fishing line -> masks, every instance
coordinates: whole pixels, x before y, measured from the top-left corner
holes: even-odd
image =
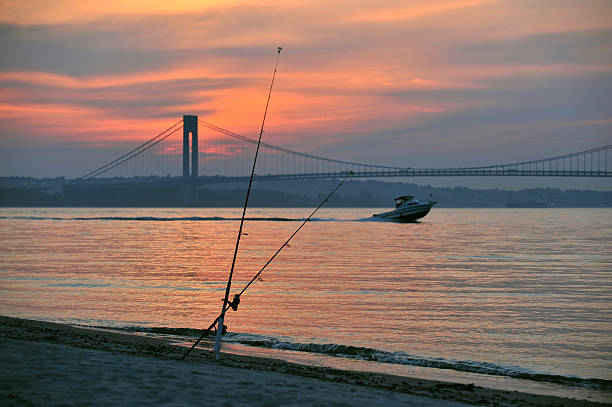
[[[225,314],[228,309],[231,308],[236,311],[240,302],[240,298],[243,294],[261,274],[283,249],[288,246],[289,243],[305,225],[330,198],[354,173],[353,171],[349,171],[347,176],[331,191],[328,194],[306,219],[301,224],[279,248],[262,267],[252,278],[239,294],[234,295],[232,302],[228,301],[228,295],[224,300],[222,312],[201,335],[191,347],[183,356],[180,360],[184,360],[203,338],[208,335],[213,328]],[[217,335],[223,334],[223,327],[220,323],[217,331]]]
[[[239,298],[259,276],[274,259],[288,244],[293,238],[302,228],[330,198],[346,181],[350,177],[354,174],[353,171],[349,171],[348,175],[334,188],[303,222],[286,241],[275,253],[264,265],[260,270],[249,282],[242,290],[239,294],[235,295]]]
[[[216,359],[219,359],[220,347],[220,339],[223,328],[223,321],[226,310],[225,305],[228,301],[238,250],[243,227],[250,194],[255,173],[255,169],[256,165],[266,118],[272,90],[282,47],[277,47],[277,56],[275,64],[274,71],[270,87],[265,109],[254,159],[248,187],[245,200],[240,225],[236,241],[232,263],[226,287],[225,295],[221,314],[219,320],[219,327],[215,344]]]

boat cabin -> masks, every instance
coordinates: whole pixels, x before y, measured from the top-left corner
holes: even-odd
[[[397,208],[398,208],[403,204],[407,202],[412,201],[414,198],[414,196],[410,196],[406,195],[407,196],[402,196],[395,198],[396,209]]]

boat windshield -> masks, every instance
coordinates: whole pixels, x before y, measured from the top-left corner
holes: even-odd
[[[408,202],[413,200],[415,198],[412,196],[401,196],[396,198],[395,197],[395,201],[396,207],[397,207],[401,206],[403,203]]]

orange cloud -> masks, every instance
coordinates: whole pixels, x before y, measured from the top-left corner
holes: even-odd
[[[359,2],[296,2],[275,0],[262,5],[254,0],[195,2],[130,1],[80,2],[73,0],[19,2],[8,0],[0,10],[0,22],[4,23],[8,50],[0,65],[0,125],[3,139],[78,140],[93,145],[145,141],[186,114],[193,114],[222,127],[255,139],[260,128],[277,42],[285,45],[271,101],[264,141],[310,153],[329,144],[352,146],[354,141],[394,134],[400,144],[413,127],[427,127],[418,134],[453,133],[463,118],[466,128],[482,120],[492,120],[498,107],[500,120],[519,120],[540,107],[528,104],[555,93],[549,87],[572,83],[571,95],[580,90],[597,93],[612,70],[609,41],[611,7],[600,2],[577,7],[543,1],[536,4],[506,1],[478,0]],[[598,93],[598,99],[583,96],[581,100],[592,104],[575,114],[584,122],[606,117],[608,99]],[[548,113],[561,121],[577,104],[569,102],[555,110],[547,104]],[[235,154],[220,146],[212,146],[210,153]],[[470,137],[487,138],[485,130]],[[585,84],[588,77],[598,84]],[[27,132],[20,124],[28,121]]]
[[[0,104],[0,118],[9,129],[19,130],[26,129],[27,138],[57,142],[66,141],[79,141],[87,144],[106,140],[119,141],[144,141],[152,137],[161,129],[166,128],[171,124],[168,119],[157,119],[149,121],[144,121],[139,118],[130,119],[108,116],[96,109],[73,105],[24,104],[20,105]],[[9,139],[13,136],[9,133],[6,138]]]
[[[415,2],[410,6],[403,4],[399,4],[395,7],[384,7],[366,11],[367,12],[360,11],[350,17],[349,20],[356,21],[364,21],[382,23],[391,21],[415,19],[427,16],[439,14],[460,9],[476,7],[488,4],[499,3],[499,0],[461,0],[459,1],[439,1],[423,2],[419,1]]]
[[[227,74],[222,74],[212,70],[196,69],[175,69],[171,70],[142,72],[131,74],[127,74],[96,76],[77,78],[65,75],[61,75],[45,72],[19,71],[10,71],[0,72],[0,81],[12,81],[40,85],[79,89],[86,89],[105,88],[117,86],[124,86],[165,81],[192,79],[219,79],[231,77]]]
[[[179,14],[213,9],[222,6],[227,7],[239,2],[228,0],[208,0],[204,1],[190,0],[175,0],[171,1],[149,0],[95,0],[86,2],[74,0],[30,0],[26,2],[15,0],[4,0],[0,9],[0,21],[22,25],[39,24],[63,24],[76,21],[81,22],[91,21],[104,16],[130,16]]]

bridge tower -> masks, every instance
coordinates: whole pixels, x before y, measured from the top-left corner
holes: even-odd
[[[182,159],[183,167],[184,205],[189,205],[193,204],[197,197],[196,194],[196,185],[198,174],[198,115],[183,115],[183,155]],[[191,148],[191,161],[190,158],[190,146]],[[191,136],[191,144],[190,141],[190,134]]]

